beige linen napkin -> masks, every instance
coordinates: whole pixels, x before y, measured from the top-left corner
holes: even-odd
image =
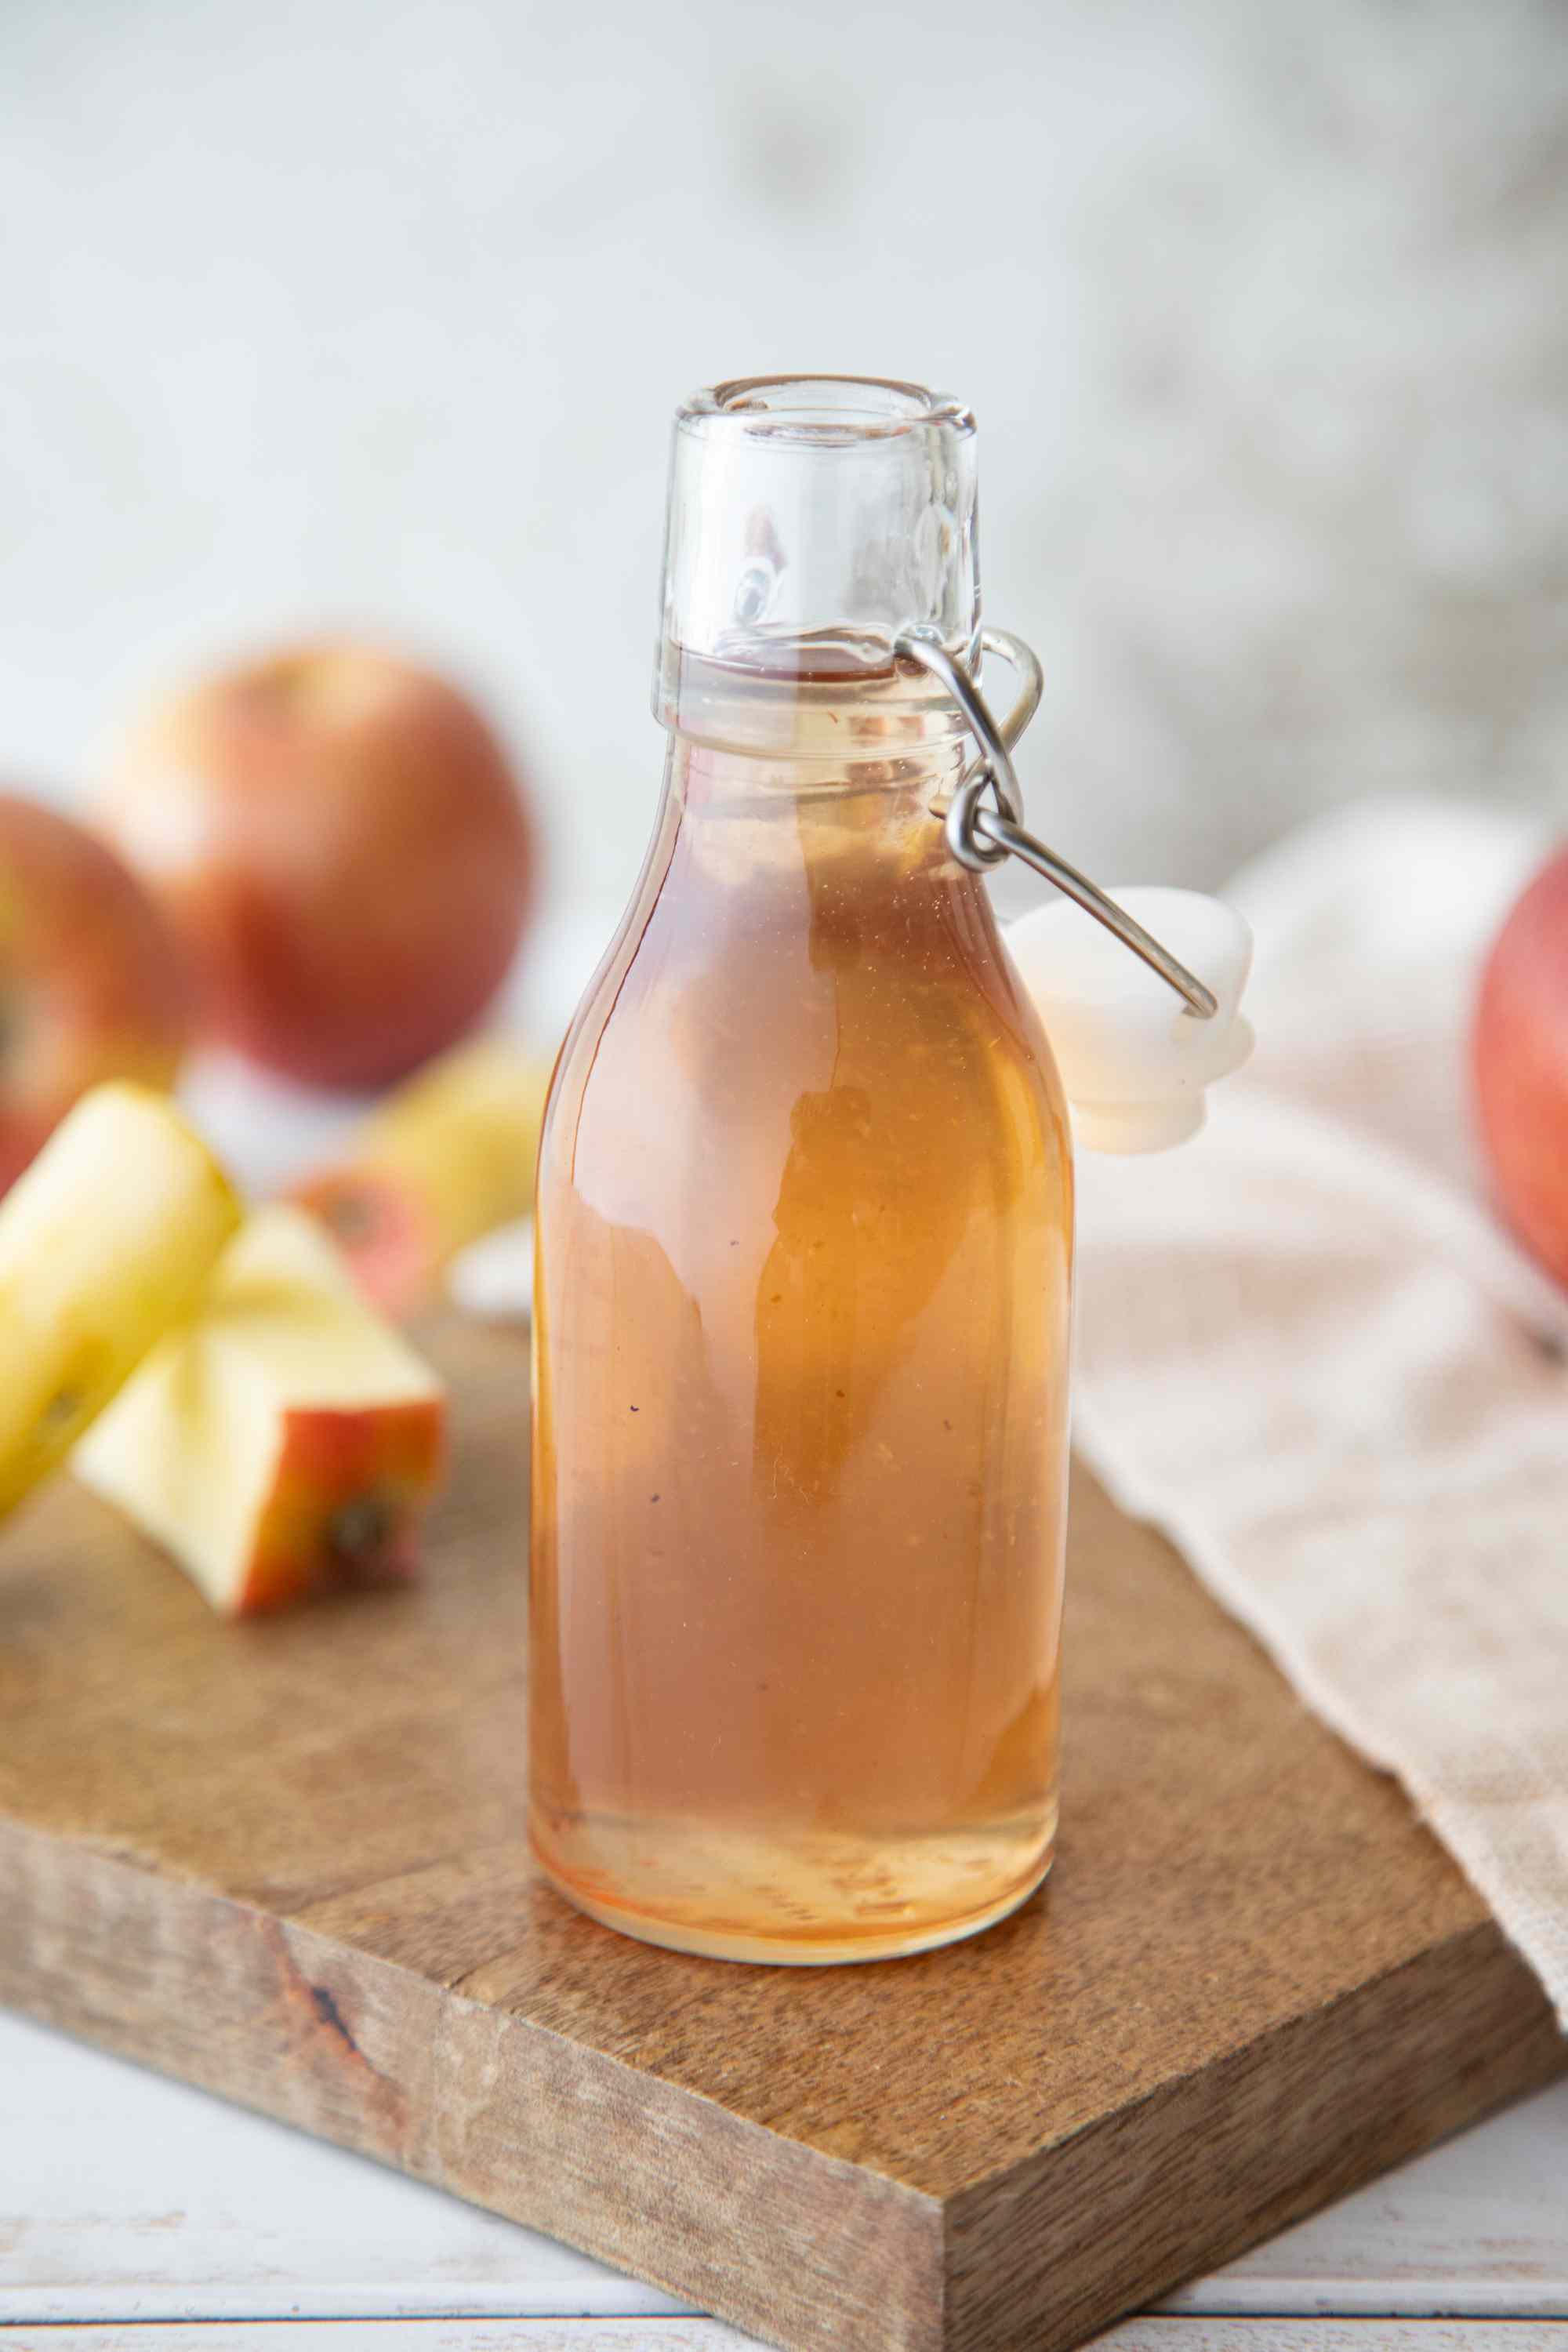
[[[1480,954],[1543,843],[1525,821],[1481,810],[1406,803],[1365,806],[1313,826],[1240,876],[1228,895],[1255,922],[1258,964],[1248,1004],[1261,1041],[1253,1069],[1215,1090],[1206,1131],[1168,1156],[1121,1161],[1080,1154],[1079,1444],[1127,1508],[1164,1527],[1221,1601],[1251,1629],[1303,1696],[1351,1744],[1398,1778],[1540,1976],[1568,2029],[1568,1299],[1516,1253],[1487,1210],[1467,1129],[1464,1037]]]

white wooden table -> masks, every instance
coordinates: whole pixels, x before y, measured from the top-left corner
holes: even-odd
[[[577,2253],[369,2163],[0,2013],[0,2352],[744,2352],[751,2339]],[[1568,2352],[1568,2079],[1172,2298],[1157,2315],[1128,2322],[1102,2343],[1136,2352]]]

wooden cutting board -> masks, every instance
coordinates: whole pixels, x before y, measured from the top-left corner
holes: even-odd
[[[1086,1475],[1075,1487],[1068,1643],[1067,1777],[1061,1854],[1048,1892],[979,1941],[881,1967],[784,1971],[742,1968],[640,1948],[576,1916],[535,1879],[522,1843],[527,1357],[518,1335],[447,1326],[431,1341],[457,1388],[458,1458],[422,1588],[230,1628],[106,1509],[62,1479],[0,1535],[0,2000],[556,2234],[800,2352],[1051,2352],[1552,2074],[1564,2058],[1543,1994],[1400,1794],[1321,1727],[1159,1537],[1122,1517]]]

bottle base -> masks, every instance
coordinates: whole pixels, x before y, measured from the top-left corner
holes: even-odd
[[[544,1878],[565,1901],[594,1920],[636,1940],[697,1956],[759,1965],[831,1966],[910,1957],[979,1935],[1019,1909],[1041,1886],[1052,1867],[1054,1841],[1036,1849],[1026,1866],[980,1904],[956,1912],[937,1912],[932,1906],[883,1902],[881,1922],[821,1918],[764,1929],[721,1916],[666,1916],[628,1900],[604,1886],[586,1887],[551,1863],[536,1832],[532,1842],[535,1859]],[[895,1909],[907,1915],[898,1921],[885,1916]]]

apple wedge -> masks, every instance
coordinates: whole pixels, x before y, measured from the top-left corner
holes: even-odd
[[[347,1259],[367,1297],[385,1312],[400,1318],[430,1303],[445,1268],[460,1249],[531,1210],[540,1130],[550,1070],[504,1038],[489,1037],[458,1049],[395,1092],[370,1118],[339,1162],[311,1174],[290,1195],[322,1223]]]
[[[83,1096],[0,1204],[0,1513],[7,1510],[64,1457],[169,1328],[189,1313],[242,1213],[231,1186],[212,1153],[166,1097],[129,1082],[110,1082]]]
[[[276,1609],[326,1591],[409,1575],[416,1567],[420,1520],[441,1474],[446,1402],[442,1382],[365,1304],[332,1244],[302,1211],[277,1203],[253,1214],[217,1264],[199,1318],[159,1347],[72,1458],[79,1476],[173,1555],[219,1612],[238,1616]]]

